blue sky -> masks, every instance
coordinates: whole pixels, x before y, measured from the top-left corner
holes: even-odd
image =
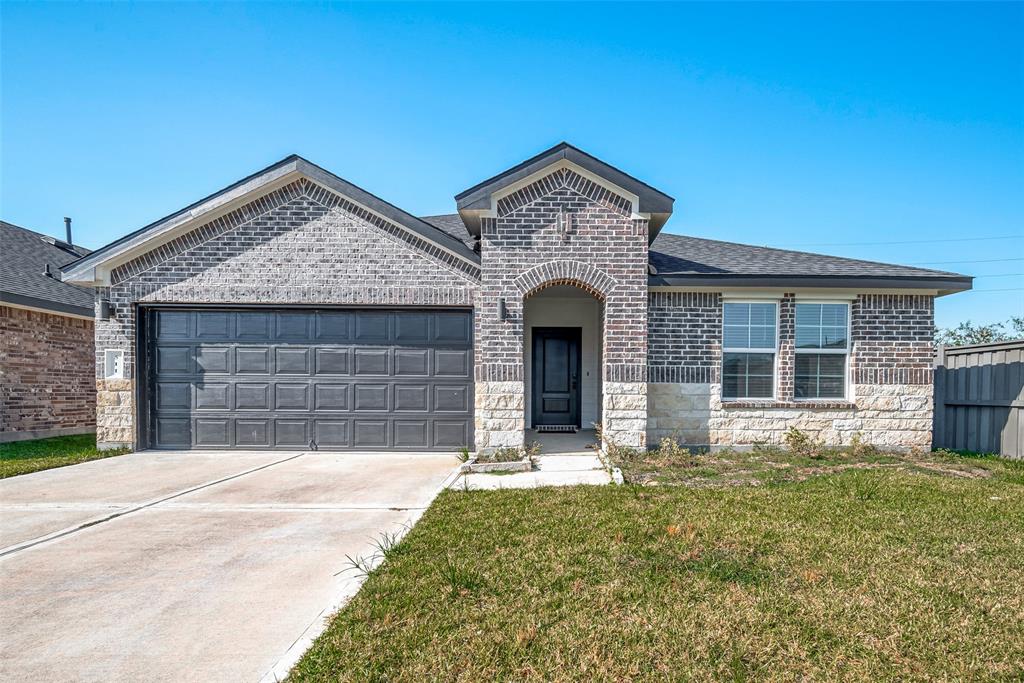
[[[980,291],[939,299],[936,320],[944,327],[967,318],[990,323],[1024,312],[1024,125],[1024,4],[785,5],[540,4],[76,4],[2,4],[1,216],[12,222],[60,236],[64,214],[74,217],[77,241],[96,248],[294,152],[418,215],[453,212],[453,195],[564,138],[677,198],[668,231],[946,269],[978,276],[974,286]]]

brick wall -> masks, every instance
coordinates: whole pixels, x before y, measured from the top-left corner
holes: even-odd
[[[0,306],[0,440],[13,440],[15,433],[40,432],[36,436],[91,432],[95,425],[96,393],[93,372],[94,321],[15,308]]]
[[[525,403],[490,405],[486,397],[510,393],[521,396],[524,390],[523,300],[548,285],[571,284],[589,291],[603,303],[603,364],[604,396],[603,417],[605,434],[638,446],[645,440],[646,404],[641,387],[646,379],[647,330],[647,221],[632,218],[630,202],[568,169],[559,169],[497,202],[497,217],[482,219],[481,240],[482,279],[476,318],[477,346],[477,446],[482,448],[522,444]],[[507,319],[500,319],[500,300],[505,299]],[[488,383],[502,383],[502,392],[492,391]]]
[[[805,402],[794,399],[795,335],[795,304],[801,299],[797,293],[785,293],[779,300],[779,339],[775,400],[721,400],[721,298],[714,294],[650,292],[649,322],[651,350],[648,395],[648,437],[652,442],[671,435],[693,445],[735,446],[762,442],[781,443],[785,430],[791,425],[832,443],[847,443],[855,432],[879,446],[906,448],[931,446],[933,296],[860,294],[851,304],[851,347],[848,400]]]
[[[136,303],[296,304],[472,306],[478,269],[312,183],[301,179],[114,270],[110,287],[100,293],[115,305],[115,318],[97,321],[96,377],[100,398],[98,421],[99,440],[107,446],[134,442],[133,393],[135,378],[134,339]],[[124,350],[127,380],[103,380],[103,350],[112,348]]]

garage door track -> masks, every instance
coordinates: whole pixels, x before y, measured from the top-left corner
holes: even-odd
[[[299,452],[144,452],[2,480],[0,489],[0,680],[185,680],[256,681],[282,675],[335,606],[358,587],[358,577],[349,568],[347,556],[370,556],[374,540],[411,524],[453,476],[457,462],[451,454]]]

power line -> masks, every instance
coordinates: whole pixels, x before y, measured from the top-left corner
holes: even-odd
[[[975,279],[988,278],[1010,277],[1019,276],[1024,276],[1024,273],[1007,273],[1003,274],[990,274],[980,275],[974,276]]]
[[[1024,291],[1024,288],[1003,288],[999,289],[979,289],[965,290],[971,292],[997,292],[1020,291]]]
[[[927,262],[917,262],[909,265],[933,265],[956,264],[986,263],[1020,261],[1024,261],[1024,258],[1018,258],[989,259],[985,260],[973,260],[951,261]]]
[[[793,243],[781,245],[790,247],[799,246],[868,246],[891,245],[920,244],[957,242],[980,241],[988,241],[1008,239],[1019,239],[1024,238],[1024,235],[1009,235],[1005,236],[980,237],[960,238],[952,238],[917,240],[885,241],[875,242],[815,243]]]

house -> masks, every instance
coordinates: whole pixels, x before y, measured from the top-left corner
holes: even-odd
[[[717,447],[779,441],[789,425],[811,432],[832,443],[847,442],[855,435],[887,447],[926,447],[931,443],[933,299],[971,287],[971,278],[951,273],[681,236],[662,232],[673,210],[674,198],[564,142],[455,196],[456,215],[417,217],[294,155],[86,256],[65,269],[64,281],[97,288],[98,430],[102,444],[152,448],[490,449],[523,444],[527,428],[568,429],[600,422],[607,438],[636,448],[670,434],[690,445]]]
[[[89,250],[0,220],[0,442],[91,432],[95,430],[95,400],[96,392],[93,313],[94,293],[91,289],[61,282],[60,267],[89,254]],[[71,220],[66,218],[69,238]]]

